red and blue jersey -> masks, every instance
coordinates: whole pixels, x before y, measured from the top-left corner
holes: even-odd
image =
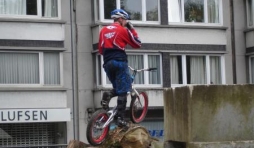
[[[136,48],[140,48],[141,46],[141,41],[140,41],[136,31],[133,29],[130,30],[124,27],[117,23],[114,23],[110,25],[102,28],[101,32],[100,30],[99,43],[99,53],[103,55],[104,60],[104,64],[105,63],[110,60],[114,59],[115,60],[127,61],[127,56],[125,52],[125,47],[128,43],[131,47]]]

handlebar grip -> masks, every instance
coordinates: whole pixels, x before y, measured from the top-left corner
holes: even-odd
[[[148,71],[152,71],[157,70],[157,68],[149,68]]]

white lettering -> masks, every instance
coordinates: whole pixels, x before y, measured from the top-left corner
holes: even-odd
[[[111,32],[104,35],[107,39],[108,39],[112,38],[113,36],[114,38],[115,32]]]

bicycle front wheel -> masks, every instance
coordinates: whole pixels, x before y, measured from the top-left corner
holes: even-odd
[[[143,121],[146,116],[148,109],[148,97],[146,93],[145,92],[141,92],[140,94],[139,92],[139,96],[137,95],[136,95],[133,97],[132,98],[130,106],[130,113],[131,121],[134,123],[139,123]]]
[[[109,130],[109,126],[102,128],[102,125],[110,118],[105,110],[97,110],[92,116],[88,123],[87,128],[86,134],[88,142],[92,145],[95,146],[100,145],[106,138],[108,134]]]

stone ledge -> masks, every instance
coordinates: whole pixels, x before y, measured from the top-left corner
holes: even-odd
[[[253,148],[254,146],[254,141],[252,140],[250,141],[231,141],[215,142],[191,142],[187,144],[188,146],[188,148]]]

